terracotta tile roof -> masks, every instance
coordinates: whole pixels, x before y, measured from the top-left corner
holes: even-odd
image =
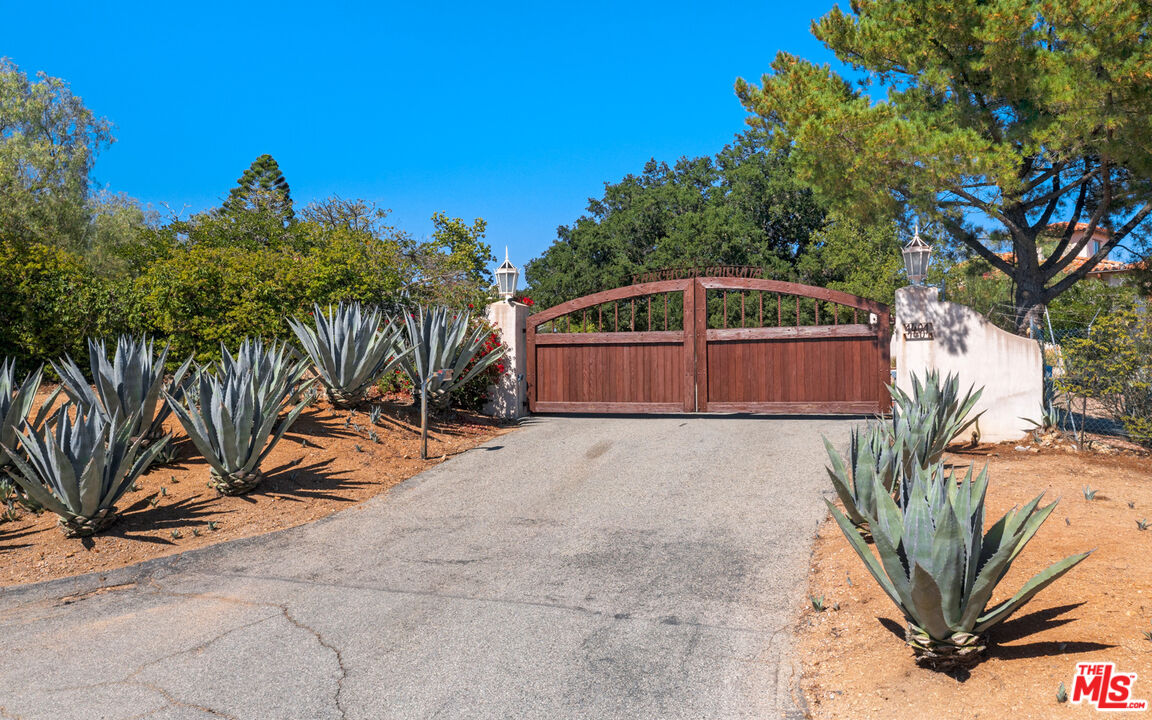
[[[1117,261],[1107,259],[1103,259],[1097,263],[1093,269],[1089,271],[1089,275],[1100,272],[1118,272],[1139,269],[1142,267],[1142,263],[1127,264]],[[1065,271],[1072,271],[1078,268],[1091,258],[1076,257],[1072,261],[1065,269]],[[1006,261],[1011,263],[1015,262],[1015,253],[997,253],[997,256]]]
[[[1062,231],[1066,228],[1068,223],[1064,222],[1058,222],[1056,223],[1051,223],[1046,226],[1046,229],[1053,231]],[[1095,234],[1107,234],[1111,231],[1107,227],[1098,225],[1094,233]],[[1076,224],[1075,229],[1079,231],[1086,230],[1090,224],[1081,222]]]

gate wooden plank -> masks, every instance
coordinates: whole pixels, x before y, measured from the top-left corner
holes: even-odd
[[[576,333],[541,333],[536,335],[536,345],[573,345],[616,344],[629,345],[679,343],[683,342],[683,333],[678,331],[642,331],[636,332]]]
[[[683,387],[682,410],[686,412],[697,411],[696,386],[697,381],[696,368],[698,355],[695,339],[695,321],[697,296],[695,291],[696,285],[695,281],[684,286],[682,305],[683,315],[682,361]]]
[[[694,321],[693,340],[694,349],[693,354],[695,369],[695,385],[693,392],[695,399],[695,412],[706,412],[708,408],[708,392],[707,329],[708,316],[705,285],[699,279],[695,279],[692,283],[690,290],[693,296]],[[685,315],[686,325],[689,317]],[[685,296],[690,292],[686,289]]]

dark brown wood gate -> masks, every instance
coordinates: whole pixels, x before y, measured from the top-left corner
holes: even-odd
[[[876,413],[888,411],[890,315],[885,305],[843,292],[785,282],[749,278],[703,277],[643,283],[585,296],[529,317],[527,328],[527,391],[531,412],[657,413],[706,411],[785,413]]]

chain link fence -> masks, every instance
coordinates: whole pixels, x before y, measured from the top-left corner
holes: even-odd
[[[1088,338],[1091,327],[1075,328],[1054,328],[1046,322],[1046,326],[1033,326],[1033,335],[1041,345],[1044,364],[1044,405],[1043,412],[1038,409],[1039,418],[1028,418],[1039,423],[1047,422],[1064,431],[1075,435],[1080,443],[1085,435],[1094,435],[1128,440],[1129,436],[1123,424],[1115,420],[1098,400],[1078,394],[1062,391],[1058,381],[1066,372],[1064,345],[1071,338]]]

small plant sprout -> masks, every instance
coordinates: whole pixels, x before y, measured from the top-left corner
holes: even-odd
[[[1135,507],[1135,502],[1133,501],[1128,501],[1127,504],[1129,509],[1134,509]]]
[[[846,580],[849,587],[853,587],[855,585],[854,584],[850,576],[850,573],[846,572]]]
[[[1150,642],[1152,642],[1152,631],[1143,631],[1142,634],[1145,639]]]
[[[192,528],[192,533],[194,537],[198,537],[200,536],[200,532],[198,528]]]
[[[1063,703],[1067,702],[1068,698],[1067,690],[1063,682],[1061,681],[1058,687],[1056,694],[1056,699],[1058,703]]]
[[[178,484],[178,480],[174,474],[170,478],[170,483],[173,484]]]
[[[370,424],[377,425],[382,418],[383,414],[383,406],[375,405],[370,409],[369,420]]]
[[[1147,530],[1151,523],[1145,517],[1144,519],[1138,520],[1136,522],[1138,530],[1142,531]]]
[[[816,596],[810,596],[810,601],[813,608],[816,612],[823,612],[825,609],[825,597],[822,595],[818,597]]]
[[[835,612],[840,610],[840,605],[838,601],[832,603],[832,608]]]
[[[158,496],[153,496],[149,501],[149,505],[154,508],[158,505],[159,501]]]
[[[165,486],[161,486],[160,489],[160,495],[162,496],[166,496],[167,494],[167,489]]]
[[[1083,495],[1087,501],[1091,501],[1095,499],[1098,490],[1091,489],[1089,485],[1086,484],[1082,490]]]
[[[373,443],[378,444],[380,442],[378,434],[373,430],[369,430],[369,438]]]
[[[179,539],[183,536],[179,529],[173,529],[171,532],[171,537],[174,539]]]
[[[1071,523],[1070,518],[1066,517],[1065,520],[1065,522],[1067,526],[1071,526]]]
[[[208,530],[213,531],[217,530],[218,526],[218,522],[214,521],[209,521],[208,524]]]
[[[358,444],[354,444],[354,449],[355,447],[356,452],[360,453],[364,452],[363,448]]]

